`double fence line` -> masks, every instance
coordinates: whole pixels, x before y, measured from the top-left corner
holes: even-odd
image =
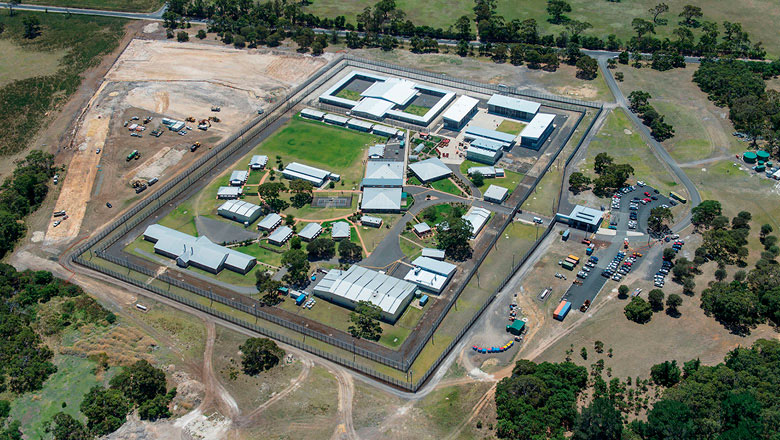
[[[82,257],[94,247],[95,255],[105,260],[160,281],[225,305],[324,342],[362,357],[408,373],[411,366],[449,312],[515,215],[573,135],[574,129],[570,132],[555,155],[533,182],[522,199],[518,201],[502,226],[454,294],[453,298],[409,356],[400,361],[380,355],[340,339],[331,337],[277,317],[257,308],[212,293],[165,275],[158,276],[150,269],[107,254],[105,250],[167,203],[180,194],[226,159],[247,145],[247,139],[252,139],[347,67],[367,68],[393,74],[401,72],[414,79],[476,92],[512,94],[548,101],[548,106],[581,112],[575,128],[584,118],[583,107],[598,109],[597,117],[603,109],[600,104],[481,83],[360,58],[349,55],[339,55],[311,77],[291,90],[284,99],[276,103],[229,138],[222,142],[157,191],[142,201],[76,249],[70,256],[71,261],[219,317],[285,343],[333,361],[408,391],[418,390],[491,303],[514,274],[552,229],[552,223],[533,246],[519,261],[422,377],[413,382],[409,373],[406,381],[394,378],[362,364],[322,350],[269,329],[245,321],[175,294],[99,265]],[[577,146],[567,160],[567,166],[596,122],[594,118]]]

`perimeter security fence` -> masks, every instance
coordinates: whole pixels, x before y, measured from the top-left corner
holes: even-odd
[[[345,340],[332,337],[280,318],[259,308],[215,294],[166,275],[159,276],[154,271],[108,254],[105,250],[228,158],[248,145],[251,140],[347,67],[366,68],[389,74],[402,74],[407,77],[445,86],[482,93],[498,93],[528,97],[547,101],[550,106],[580,112],[576,127],[581,123],[587,108],[598,110],[576,147],[566,160],[566,166],[571,161],[603,110],[600,104],[481,83],[360,58],[349,55],[340,55],[290,92],[285,99],[280,100],[229,138],[219,144],[189,167],[81,245],[69,256],[73,262],[173,300],[332,361],[405,390],[414,392],[420,388],[501,291],[509,280],[552,229],[552,223],[533,246],[517,263],[426,372],[415,380],[411,377],[410,368],[488,255],[495,246],[502,233],[496,234],[465,279],[455,291],[445,309],[413,350],[399,360],[384,356]],[[354,360],[350,360],[262,326],[248,322],[188,298],[170,292],[151,283],[155,280],[179,288],[259,318],[324,342],[369,360],[406,372],[406,381],[383,373]],[[501,232],[511,223],[515,215],[573,135],[574,129],[567,136],[561,146],[516,205],[500,229]],[[128,274],[120,273],[92,261],[93,255],[114,264],[128,269]],[[150,278],[143,280],[130,277],[130,270]],[[89,250],[89,259],[84,256]]]

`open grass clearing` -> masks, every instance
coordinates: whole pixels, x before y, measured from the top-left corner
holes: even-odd
[[[368,251],[372,252],[387,235],[392,227],[401,219],[402,215],[400,214],[378,214],[372,213],[371,216],[382,218],[383,222],[381,226],[377,228],[377,227],[358,225],[359,231],[364,243],[366,246]]]
[[[458,196],[463,196],[463,193],[457,185],[453,181],[447,178],[435,181],[430,184],[433,189],[440,191]]]
[[[54,58],[61,67],[54,72],[50,72],[53,61],[49,59],[47,68],[40,74],[0,87],[0,100],[4,107],[0,120],[0,154],[10,154],[23,150],[44,122],[48,113],[65,103],[81,84],[83,72],[98,63],[99,58],[115,49],[124,32],[125,20],[105,17],[37,13],[20,11],[14,16],[0,15],[0,25],[5,29],[0,38],[14,43],[24,51],[49,52],[41,58]],[[2,70],[10,77],[22,75],[29,71],[30,67],[4,52]],[[36,16],[41,24],[41,34],[35,39],[24,38],[24,16]]]
[[[404,107],[403,112],[411,114],[418,116],[423,116],[431,109],[428,107],[421,106],[417,105],[411,104],[405,108]]]
[[[483,194],[491,184],[492,184],[506,188],[509,190],[508,196],[512,193],[522,180],[525,175],[512,171],[504,169],[504,177],[486,178],[483,179],[483,184],[477,187]],[[468,169],[472,167],[480,167],[486,165],[469,160],[465,160],[460,166],[460,171],[464,176],[468,176]]]
[[[242,372],[240,351],[238,347],[247,340],[246,336],[217,325],[213,357],[213,367],[228,392],[236,401],[239,407],[248,412],[262,404],[279,392],[286,388],[301,373],[303,365],[300,360],[296,359],[291,363],[287,363],[284,359],[278,365],[271,369],[254,376],[248,376]]]
[[[25,79],[37,76],[43,76],[53,74],[59,70],[61,60],[67,52],[64,48],[47,51],[39,50],[29,47],[22,47],[14,42],[7,39],[0,39],[0,53],[4,54],[0,61],[0,87],[4,86],[12,81]]]
[[[177,206],[167,215],[158,221],[158,224],[168,227],[193,236],[198,236],[194,218],[194,209],[192,204],[187,201]]]
[[[281,267],[281,261],[283,254],[283,252],[289,248],[289,246],[277,247],[266,242],[263,242],[263,247],[258,243],[253,243],[249,245],[233,247],[232,249],[242,253],[250,255],[256,258],[258,262],[261,262],[276,267],[276,268]],[[278,248],[281,252],[275,252],[266,248]]]
[[[334,96],[341,98],[355,101],[359,101],[362,98],[361,93],[353,90],[346,88],[346,87],[341,90]]]
[[[491,386],[489,382],[479,382],[475,384],[466,384],[450,386],[439,388],[424,397],[417,405],[424,414],[428,422],[428,429],[443,438],[470,416],[480,398],[484,395]]]
[[[527,125],[523,123],[518,121],[504,119],[499,125],[496,129],[497,131],[505,133],[514,135],[518,135],[522,129]]]
[[[399,238],[399,246],[404,255],[411,260],[413,260],[422,254],[423,247],[412,241],[402,234]]]

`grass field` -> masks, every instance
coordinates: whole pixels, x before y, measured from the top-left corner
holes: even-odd
[[[254,243],[247,246],[243,246],[232,248],[235,250],[252,256],[256,258],[258,262],[262,262],[279,268],[281,265],[282,254],[271,251],[262,247],[258,243]],[[290,246],[284,246],[280,248],[283,251]],[[273,245],[265,244],[265,246],[274,247]]]
[[[424,116],[430,109],[431,108],[415,105],[409,105],[403,110],[406,114],[407,113],[419,116]]]
[[[0,41],[0,50],[4,55],[0,62],[0,87],[4,86],[12,81],[25,79],[36,76],[44,76],[56,73],[60,66],[61,59],[68,52],[64,49],[59,49],[47,51],[39,50],[32,48],[25,48],[10,40],[4,39]]]
[[[198,236],[194,218],[194,209],[189,201],[185,201],[158,222],[160,225],[168,227],[193,236]]]
[[[45,438],[45,429],[47,424],[56,413],[62,411],[80,420],[85,421],[79,409],[82,399],[91,387],[99,383],[93,371],[96,365],[95,363],[86,359],[73,356],[56,356],[54,362],[57,367],[57,372],[46,381],[43,388],[39,391],[24,394],[13,402],[10,415],[13,420],[17,420],[22,424],[21,429],[26,438]]]
[[[4,27],[4,31],[0,36],[1,40],[14,42],[18,51],[40,53],[42,70],[30,78],[30,66],[4,52],[0,60],[0,73],[7,78],[24,78],[0,87],[0,100],[3,104],[3,111],[0,115],[0,155],[14,153],[25,148],[45,120],[47,113],[65,103],[81,84],[81,73],[98,63],[100,58],[114,49],[123,35],[125,20],[112,18],[74,15],[32,13],[19,11],[13,18],[5,14],[0,15],[0,26]],[[32,14],[40,20],[42,32],[36,39],[26,39],[23,35],[24,29],[23,18]],[[60,67],[52,71],[56,63]],[[1,49],[9,47],[6,43]]]
[[[338,97],[355,101],[359,101],[361,99],[361,95],[359,92],[345,88],[344,88],[338,92],[335,96]]]
[[[497,131],[509,134],[515,135],[519,134],[521,130],[525,127],[526,124],[516,121],[506,119],[502,121],[496,129]]]
[[[363,175],[364,167],[360,165],[364,150],[368,145],[380,142],[381,138],[376,136],[341,127],[337,127],[313,121],[306,120],[296,116],[280,130],[261,143],[255,150],[246,156],[247,163],[253,154],[265,154],[269,156],[271,163],[275,161],[275,156],[281,156],[284,164],[296,161],[305,164],[341,174],[341,179],[348,188],[358,183]]]
[[[155,0],[32,0],[24,3],[52,6],[58,6],[75,8],[96,9],[129,12],[151,12],[155,11],[164,5],[165,1]]]
[[[431,182],[431,186],[433,189],[458,196],[463,196],[463,193],[457,185],[448,178],[446,178]]]
[[[384,220],[380,228],[359,225],[358,227],[362,238],[369,252],[372,252],[376,247],[388,233],[389,231],[402,216],[398,214],[371,214]]]
[[[607,2],[583,0],[569,0],[573,11],[566,14],[569,18],[590,23],[594,26],[585,35],[595,35],[605,38],[609,34],[614,34],[624,42],[635,35],[630,23],[636,16],[651,21],[648,9],[659,3],[655,0],[625,0],[621,2]],[[780,11],[773,0],[753,0],[748,7],[741,3],[722,0],[711,0],[697,4],[703,8],[704,19],[721,24],[724,20],[740,22],[750,36],[752,42],[762,41],[770,55],[777,55],[780,47],[780,35],[765,23],[777,22],[780,17]],[[436,0],[425,2],[410,0],[398,0],[396,4],[415,24],[448,29],[462,14],[473,18],[474,2],[469,0]],[[536,20],[541,34],[558,34],[566,30],[563,25],[553,25],[547,21],[546,0],[529,0],[522,2],[507,0],[496,0],[496,13],[503,16],[508,22],[514,19],[524,20],[531,18]],[[345,15],[349,21],[355,23],[355,17],[366,7],[375,5],[373,0],[320,0],[304,8],[306,12],[328,17]],[[686,3],[669,3],[670,11],[660,17],[668,19],[669,25],[656,27],[657,38],[667,37],[673,38],[672,31],[677,27],[678,15]],[[697,36],[700,30],[693,30]]]
[[[522,174],[504,169],[505,177],[489,178],[483,178],[484,181],[482,185],[477,187],[483,193],[492,184],[504,187],[508,189],[510,195],[522,180],[524,175]],[[466,176],[469,168],[472,167],[486,166],[483,164],[468,160],[465,160],[460,166],[460,170],[463,175]]]

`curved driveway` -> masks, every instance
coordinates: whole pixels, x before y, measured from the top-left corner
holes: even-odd
[[[657,156],[667,165],[670,170],[685,187],[689,195],[691,206],[697,206],[701,201],[701,197],[698,190],[694,184],[668,152],[660,143],[653,138],[649,130],[636,115],[636,114],[629,109],[628,102],[626,98],[618,86],[616,81],[607,65],[607,61],[611,56],[602,53],[597,56],[598,62],[610,90],[615,97],[618,105],[623,108],[630,119],[648,143],[654,150]],[[691,215],[690,211],[671,228],[677,233],[690,223]]]

